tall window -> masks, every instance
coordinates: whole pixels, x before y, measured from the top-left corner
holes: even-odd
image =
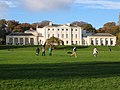
[[[76,33],[75,38],[77,38],[77,34]]]
[[[15,38],[14,41],[14,42],[17,46],[18,42],[18,38]]]
[[[25,38],[25,45],[28,45],[29,43],[29,42],[28,38]]]
[[[113,45],[113,40],[110,41],[111,45]]]
[[[98,45],[98,39],[96,39],[96,45]]]
[[[30,38],[30,44],[33,45],[34,45],[34,38]]]
[[[22,46],[23,42],[23,38],[20,38],[20,43]]]
[[[73,39],[73,34],[71,36]]]
[[[106,41],[106,45],[108,45],[108,40],[106,39],[105,43]]]
[[[66,41],[66,44],[68,44],[68,41]]]
[[[93,39],[91,39],[91,45],[95,44],[93,43]]]
[[[64,38],[64,34],[62,34],[62,38]]]
[[[48,34],[48,39],[50,36],[50,34]]]
[[[76,44],[77,46],[77,42],[76,40]]]
[[[13,44],[13,38],[9,38],[9,44]]]
[[[68,34],[66,34],[66,38],[68,38]]]
[[[59,39],[59,35],[58,33],[58,37]]]

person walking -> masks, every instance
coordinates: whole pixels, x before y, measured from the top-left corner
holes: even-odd
[[[94,57],[97,57],[98,51],[96,47],[93,49],[93,53]]]
[[[43,45],[42,50],[42,56],[45,56],[45,47]]]
[[[49,55],[52,56],[52,50],[51,45],[48,50],[49,51]]]
[[[36,49],[36,54],[38,57],[39,53],[40,50],[38,46]]]

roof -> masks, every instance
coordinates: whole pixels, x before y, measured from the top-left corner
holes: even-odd
[[[89,36],[115,36],[109,33],[95,33]]]
[[[13,33],[10,33],[9,36],[35,36],[31,33],[26,33],[17,32]]]

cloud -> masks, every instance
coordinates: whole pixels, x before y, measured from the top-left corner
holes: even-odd
[[[61,9],[65,9],[69,7],[73,2],[75,0],[22,0],[22,4],[28,9],[34,11],[49,11]]]
[[[18,4],[19,3],[14,0],[0,0],[0,18],[4,18],[7,14],[7,12],[10,8],[17,7]]]
[[[110,1],[106,0],[76,0],[75,3],[86,8],[92,8],[105,9],[120,9],[120,2],[113,0],[115,1],[112,1],[108,0]]]

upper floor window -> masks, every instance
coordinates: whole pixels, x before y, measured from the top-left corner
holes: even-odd
[[[68,34],[66,34],[66,38],[68,38]]]
[[[50,36],[50,34],[48,34],[48,39]]]
[[[77,38],[77,34],[76,33],[75,38]]]
[[[58,33],[58,37],[59,39],[59,35]]]
[[[62,34],[62,38],[64,38],[64,34]]]

